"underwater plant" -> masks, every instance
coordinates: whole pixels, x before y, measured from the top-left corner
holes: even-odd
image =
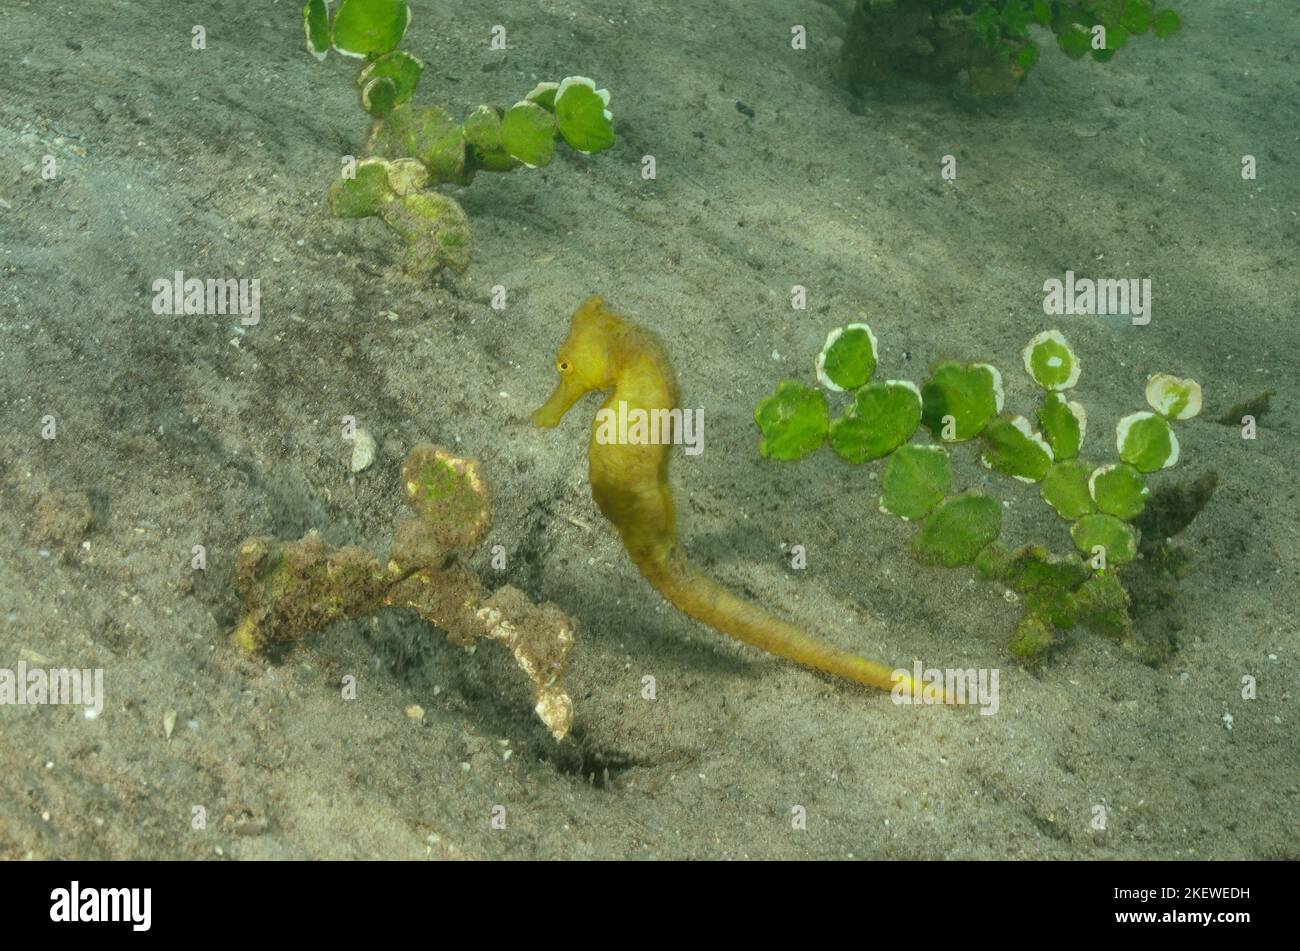
[[[1029,30],[1034,24],[1051,31],[1060,50],[1075,61],[1089,55],[1098,62],[1109,61],[1132,37],[1150,33],[1162,39],[1173,35],[1183,24],[1177,11],[1157,7],[1157,0],[857,0],[849,21],[842,52],[843,67],[850,85],[856,88],[904,77],[942,83],[955,82],[964,71],[969,74],[971,89],[978,98],[1012,95],[1039,59],[1041,49]]]
[[[548,165],[560,140],[579,153],[601,153],[615,144],[608,92],[581,75],[539,84],[509,109],[482,104],[460,123],[440,105],[417,105],[411,100],[424,68],[422,60],[398,48],[412,16],[406,0],[342,0],[331,21],[328,0],[309,0],[302,10],[307,49],[320,60],[331,50],[366,61],[356,78],[361,104],[375,121],[362,160],[345,159],[342,176],[329,189],[329,206],[335,217],[378,217],[407,241],[404,270],[413,277],[432,277],[446,267],[463,271],[471,257],[471,227],[461,205],[452,198],[431,189],[440,184],[470,185],[479,171],[500,172]]]
[[[1124,571],[1138,557],[1140,534],[1134,523],[1141,520],[1149,498],[1148,476],[1173,466],[1179,460],[1179,443],[1172,424],[1198,415],[1202,392],[1197,382],[1158,372],[1147,381],[1145,395],[1151,409],[1126,415],[1116,426],[1116,460],[1100,464],[1079,458],[1087,430],[1086,409],[1066,396],[1080,377],[1080,360],[1059,330],[1044,331],[1028,342],[1021,353],[1025,371],[1043,392],[1034,420],[1004,412],[1002,373],[989,364],[946,361],[935,366],[922,387],[907,381],[868,382],[878,362],[877,340],[868,325],[857,322],[831,331],[815,362],[817,378],[828,391],[848,393],[850,401],[833,421],[825,393],[797,380],[783,380],[754,410],[761,433],[760,455],[777,460],[801,460],[825,444],[852,465],[884,458],[877,509],[919,525],[909,547],[919,563],[937,567],[971,566],[1017,593],[1025,608],[1009,642],[1014,655],[1032,660],[1058,640],[1058,633],[1082,625],[1132,645],[1131,598]],[[1000,540],[1003,502],[977,489],[950,495],[954,475],[948,446],[978,439],[983,467],[1039,488],[1041,499],[1066,523],[1076,551],[1058,556],[1033,543],[1011,552]],[[1213,480],[1195,490],[1191,513],[1180,521],[1153,518],[1148,526],[1163,539],[1185,528],[1213,492]],[[923,426],[935,442],[912,442]]]
[[[274,644],[292,643],[339,620],[373,614],[387,607],[408,609],[447,633],[449,640],[469,648],[479,637],[503,643],[532,683],[536,713],[557,740],[564,739],[572,725],[574,704],[560,682],[573,641],[574,622],[552,603],[534,604],[524,592],[507,585],[490,594],[456,556],[482,540],[491,525],[490,502],[476,462],[427,443],[411,449],[401,469],[407,503],[417,516],[400,522],[387,559],[357,545],[331,549],[315,530],[295,542],[251,537],[240,545],[235,575],[243,606],[233,637],[239,649],[250,656],[261,655]]]

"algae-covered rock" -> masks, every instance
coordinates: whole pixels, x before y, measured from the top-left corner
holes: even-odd
[[[395,106],[386,119],[376,124],[368,145],[369,154],[391,158],[416,158],[426,166],[432,183],[445,182],[467,185],[474,179],[473,170],[466,165],[466,145],[460,126],[447,111],[437,106],[418,106],[405,103]]]
[[[998,500],[977,492],[969,492],[946,500],[926,518],[917,534],[912,538],[912,550],[918,560],[926,565],[951,567],[973,563],[980,551],[997,538],[1001,531],[1002,507]]]
[[[408,247],[403,268],[411,277],[422,278],[435,276],[445,268],[462,271],[468,266],[471,254],[471,233],[468,220],[460,204],[447,196],[428,191],[409,195],[383,206],[380,211],[383,220],[406,239]]]
[[[1017,622],[1009,642],[1009,649],[1013,655],[1027,661],[1033,661],[1054,645],[1056,638],[1056,630],[1054,626],[1039,615],[1026,611]]]
[[[986,580],[1002,580],[1009,569],[1013,555],[1001,541],[995,539],[979,551],[973,563],[975,570]]]
[[[478,579],[457,560],[455,552],[480,540],[491,522],[486,493],[475,460],[461,458],[435,446],[423,445],[411,451],[402,469],[406,496],[418,517],[400,522],[393,548],[387,560],[357,545],[333,549],[314,531],[296,542],[254,537],[242,543],[234,572],[241,600],[241,615],[232,637],[242,652],[255,657],[277,644],[291,644],[334,622],[373,614],[385,608],[408,609],[444,632],[452,642],[468,647],[483,637],[501,643],[531,682],[537,714],[557,741],[565,737],[573,725],[573,704],[561,681],[573,639],[574,621],[550,603],[534,604],[523,592],[508,586],[489,594]]]
[[[1133,628],[1129,611],[1130,598],[1114,568],[1096,572],[1075,592],[1075,599],[1078,623],[1098,633],[1125,644],[1130,644],[1133,639]]]
[[[388,162],[386,169],[388,185],[393,195],[400,198],[423,191],[429,182],[429,175],[426,166],[417,160],[406,158]]]
[[[1023,596],[1028,610],[1065,631],[1075,625],[1077,610],[1074,597],[1075,590],[1089,578],[1090,572],[1087,566],[1079,557],[1072,555],[1061,557],[1052,556],[1040,546],[1030,545],[1017,551],[1011,559],[1003,575],[1004,582]]]
[[[408,504],[427,523],[436,527],[438,538],[443,550],[468,547],[481,539],[490,523],[490,502],[487,491],[480,474],[477,460],[458,457],[436,446],[420,445],[411,450],[402,467],[402,484]]]
[[[354,178],[339,178],[331,185],[328,195],[328,204],[333,215],[342,218],[357,218],[377,215],[385,205],[395,199],[388,178],[388,163],[381,158],[364,159],[356,165]]]
[[[878,502],[879,511],[898,516],[906,520],[917,520],[925,517],[946,495],[951,484],[951,470],[947,451],[942,446],[928,445],[908,445],[900,448],[890,456],[882,480],[882,493]]]

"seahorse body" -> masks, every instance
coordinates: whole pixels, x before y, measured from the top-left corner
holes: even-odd
[[[728,591],[693,567],[676,541],[676,518],[668,476],[671,446],[661,443],[598,440],[601,416],[593,424],[588,450],[591,491],[599,510],[618,531],[632,560],[655,589],[681,611],[736,639],[810,667],[887,691],[899,686],[909,696],[921,688],[902,672],[834,647]],[[533,423],[548,428],[556,426],[567,411],[587,392],[613,390],[600,408],[618,413],[622,402],[630,415],[633,410],[672,410],[678,406],[675,378],[665,351],[655,335],[606,309],[601,298],[592,296],[573,314],[570,332],[556,359],[559,382],[549,400],[532,415]]]

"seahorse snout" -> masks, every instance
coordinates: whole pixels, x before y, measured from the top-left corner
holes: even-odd
[[[553,428],[559,423],[565,414],[588,390],[583,384],[571,376],[561,376],[555,390],[547,401],[530,415],[534,425],[545,428]]]

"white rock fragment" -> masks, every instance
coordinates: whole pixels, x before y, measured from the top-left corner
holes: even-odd
[[[354,433],[351,461],[351,472],[358,473],[364,471],[373,463],[376,451],[376,445],[374,437],[365,429],[359,428]]]

